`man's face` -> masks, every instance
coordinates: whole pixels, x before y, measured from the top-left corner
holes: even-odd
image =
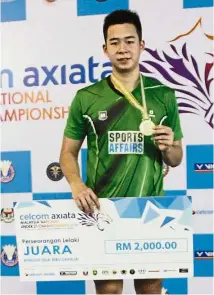
[[[131,24],[126,23],[122,24],[113,25],[108,28],[106,44],[103,46],[104,52],[108,57],[114,68],[119,72],[130,72],[139,66],[139,61],[140,55],[144,48],[144,41],[139,41],[139,39],[135,26]]]

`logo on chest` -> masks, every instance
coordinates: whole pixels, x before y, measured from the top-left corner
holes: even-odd
[[[149,110],[149,117],[151,118],[155,118],[156,117],[153,110]]]
[[[98,114],[98,118],[100,121],[104,121],[108,118],[107,111],[99,111]]]
[[[111,154],[143,154],[144,152],[144,138],[142,133],[138,131],[109,131],[108,134],[108,153]]]

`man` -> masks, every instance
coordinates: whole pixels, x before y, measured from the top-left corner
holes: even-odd
[[[105,43],[103,47],[104,52],[112,64],[112,75],[92,85],[78,91],[71,106],[65,130],[60,159],[60,164],[63,172],[70,185],[74,199],[78,207],[88,213],[93,210],[94,204],[99,208],[98,198],[129,197],[158,196],[163,195],[163,188],[162,161],[173,167],[179,165],[182,159],[182,146],[181,141],[182,135],[175,95],[171,89],[150,78],[141,76],[139,69],[139,60],[144,47],[141,24],[137,14],[128,10],[117,10],[106,16],[103,28]],[[135,280],[136,294],[161,294],[161,279],[153,280]],[[122,280],[112,280],[107,281],[95,281],[97,294],[122,294],[123,285]],[[82,182],[77,161],[80,148],[86,135],[88,145],[87,178],[86,185]],[[154,132],[152,136],[142,136],[149,135],[147,125],[151,126],[149,130]],[[141,132],[138,127],[143,127]],[[152,115],[151,120],[148,114]]]

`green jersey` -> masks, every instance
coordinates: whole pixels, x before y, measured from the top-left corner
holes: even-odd
[[[64,134],[66,137],[78,140],[82,140],[87,136],[88,153],[87,158],[87,178],[86,185],[92,189],[99,198],[156,196],[163,195],[163,169],[162,156],[153,140],[149,137],[144,137],[139,130],[139,126],[142,121],[142,115],[140,111],[130,104],[122,94],[115,89],[109,77],[89,86],[78,91],[71,105]],[[143,77],[147,108],[148,113],[152,121],[157,125],[161,124],[171,127],[174,133],[174,140],[179,140],[183,137],[181,129],[177,105],[174,91],[157,81],[147,77]],[[141,105],[142,104],[141,89],[140,84],[131,92]]]

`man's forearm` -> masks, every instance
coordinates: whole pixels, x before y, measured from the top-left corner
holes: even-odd
[[[78,158],[68,152],[62,152],[60,156],[60,166],[65,177],[70,185],[74,182],[81,181],[80,172],[78,162]]]
[[[170,148],[163,152],[162,153],[163,161],[164,161],[166,165],[168,165],[172,167],[176,167],[177,166],[181,163],[183,155],[182,147],[178,145],[172,145]]]

